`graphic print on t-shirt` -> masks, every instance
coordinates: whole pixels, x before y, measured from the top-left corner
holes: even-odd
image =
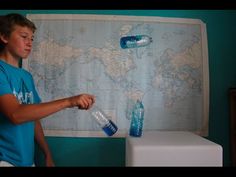
[[[20,104],[32,104],[33,102],[33,93],[31,90],[30,92],[23,80],[21,78],[21,81],[20,86],[21,84],[19,91],[16,91],[15,87],[14,89],[13,87],[13,93],[18,100]]]

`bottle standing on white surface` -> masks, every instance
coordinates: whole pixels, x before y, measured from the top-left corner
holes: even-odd
[[[106,134],[106,135],[110,136],[114,135],[117,131],[118,129],[114,122],[106,117],[109,117],[98,107],[94,105],[93,107],[89,109],[89,110],[91,114],[94,119],[103,130]]]
[[[133,108],[132,112],[132,116],[131,120],[130,127],[129,135],[135,137],[141,137],[142,135],[143,124],[144,116],[144,107],[142,103],[142,101],[138,100],[137,101]]]
[[[120,45],[122,49],[131,48],[143,47],[148,45],[152,42],[152,38],[150,36],[146,35],[137,35],[135,36],[127,36],[121,37],[120,41]]]

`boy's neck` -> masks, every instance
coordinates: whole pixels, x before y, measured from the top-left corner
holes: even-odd
[[[1,60],[15,67],[19,67],[19,60],[18,60],[13,57],[6,54],[0,54],[0,60]]]

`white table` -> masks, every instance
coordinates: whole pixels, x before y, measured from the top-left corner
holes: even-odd
[[[176,131],[144,131],[142,137],[137,138],[128,136],[126,139],[126,166],[223,166],[223,150],[221,146],[215,143],[195,134],[190,132]]]

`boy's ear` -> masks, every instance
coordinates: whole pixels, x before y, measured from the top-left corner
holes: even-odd
[[[4,35],[0,35],[0,39],[3,43],[7,44],[8,42],[8,37],[7,37]]]

